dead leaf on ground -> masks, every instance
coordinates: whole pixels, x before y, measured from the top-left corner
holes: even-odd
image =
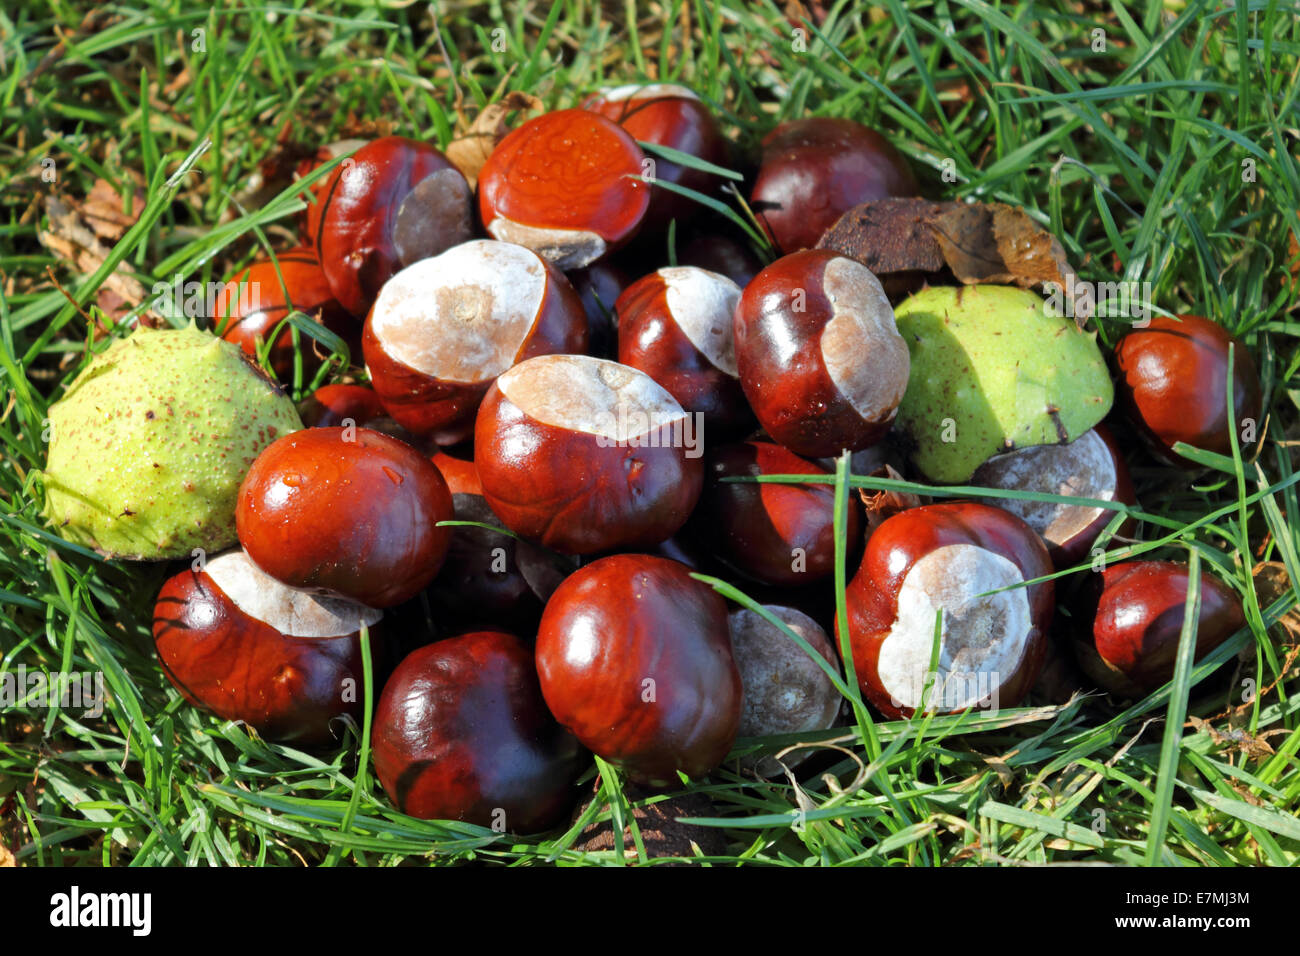
[[[540,98],[518,91],[510,91],[500,99],[486,106],[466,129],[454,138],[445,151],[447,157],[465,177],[471,188],[475,187],[479,172],[495,147],[511,130],[506,121],[509,114],[517,112],[523,113],[540,112],[545,108]]]
[[[9,868],[16,867],[16,859],[13,853],[6,847],[0,843],[0,868]]]
[[[889,518],[902,511],[919,506],[923,503],[921,496],[908,492],[892,490],[880,490],[860,488],[858,494],[864,506],[869,530],[873,530]],[[883,478],[902,481],[905,477],[887,463],[883,468],[872,473],[870,477]]]
[[[98,270],[110,254],[110,250],[72,207],[60,197],[51,196],[46,199],[45,207],[50,226],[48,230],[38,230],[38,238],[42,244],[74,271],[89,276]],[[106,313],[115,319],[122,317],[133,307],[149,298],[146,288],[124,265],[120,265],[103,282],[100,291],[113,294],[104,297],[100,304]],[[162,318],[151,310],[139,316],[138,324],[157,326]]]
[[[134,225],[143,211],[146,201],[141,175],[133,172],[128,173],[135,186],[125,202],[118,190],[113,184],[102,178],[97,179],[85,200],[79,203],[73,200],[69,200],[69,206],[82,217],[97,237],[110,241],[117,241]]]
[[[1019,208],[999,203],[934,202],[919,198],[893,198],[864,203],[848,211],[825,234],[817,245],[858,260],[882,278],[902,273],[939,273],[945,266],[964,284],[1012,284],[1027,288],[1060,288],[1062,294],[1077,285],[1076,273],[1069,264],[1059,241]],[[1093,312],[1093,298],[1085,295],[1075,297],[1072,313],[1081,328]]]

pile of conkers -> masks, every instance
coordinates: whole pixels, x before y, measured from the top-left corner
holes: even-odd
[[[1140,434],[1162,461],[1191,468],[1176,442],[1230,455],[1241,421],[1261,415],[1260,384],[1247,349],[1208,319],[1158,320],[1125,336],[1113,352],[1121,418],[1111,417],[1111,380],[1096,342],[1019,289],[927,290],[900,304],[859,261],[813,246],[855,204],[920,191],[907,161],[881,134],[848,120],[817,118],[784,123],[764,139],[749,198],[757,223],[777,254],[768,264],[678,191],[719,194],[718,168],[737,160],[707,104],[680,85],[618,87],[522,123],[497,144],[473,187],[437,148],[399,136],[323,149],[317,161],[339,163],[312,191],[300,247],[231,280],[259,288],[219,329],[283,377],[296,356],[282,317],[296,308],[360,347],[365,372],[317,390],[300,408],[307,428],[276,439],[250,465],[235,507],[239,549],[196,563],[168,581],[159,597],[153,630],[163,670],[189,701],[277,740],[324,746],[373,706],[375,772],[400,810],[530,834],[567,820],[592,752],[643,788],[672,788],[718,769],[742,738],[821,733],[841,720],[841,646],[849,648],[862,697],[886,718],[1019,704],[1032,691],[1051,642],[1057,601],[1069,600],[1070,643],[1095,683],[1123,697],[1145,694],[1171,678],[1188,581],[1183,563],[1130,561],[1090,573],[1099,537],[1135,535],[1134,490],[1115,430]],[[848,634],[834,626],[835,515],[832,457],[854,451],[854,470],[976,486],[988,494],[880,512],[852,499],[840,521],[856,571],[846,589]],[[1243,625],[1239,599],[1209,574],[1203,578],[1196,652],[1203,655]],[[791,772],[813,747],[763,748],[736,767],[768,777]],[[692,571],[723,577],[759,600],[762,612],[728,603]],[[376,702],[360,700],[362,631],[383,687]],[[698,166],[658,159],[642,143],[699,158]],[[1014,397],[988,391],[1001,380],[1029,383]],[[673,223],[679,256],[658,259]],[[1225,412],[1230,367],[1237,421]],[[1060,374],[1029,375],[1032,361]]]

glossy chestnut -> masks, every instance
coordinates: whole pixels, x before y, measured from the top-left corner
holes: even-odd
[[[542,692],[551,713],[589,749],[625,772],[632,781],[651,786],[667,786],[678,782],[678,771],[696,779],[716,768],[727,755],[739,726],[742,702],[742,682],[732,655],[725,602],[713,590],[691,578],[686,567],[663,558],[624,554],[598,559],[567,578],[547,604],[538,634],[536,657]]]
[[[1173,679],[1190,578],[1187,564],[1167,561],[1136,561],[1110,565],[1089,584],[1075,621],[1074,646],[1081,668],[1102,688],[1123,698],[1140,698]],[[1197,620],[1195,656],[1198,660],[1224,642],[1245,624],[1240,601],[1235,593],[1210,574],[1202,572],[1200,582],[1200,611]]]
[[[385,282],[402,268],[468,240],[473,236],[471,193],[465,178],[436,147],[391,135],[368,143],[338,165],[324,186],[312,241],[335,298],[356,317],[364,316]]]
[[[822,250],[810,250],[785,256],[762,270],[745,289],[734,317],[736,361],[742,387],[761,425],[773,439],[803,457],[823,457],[864,448],[880,440],[888,432],[907,387],[911,356],[896,326],[893,311],[877,278],[859,262]]]
[[[293,329],[284,321],[292,310],[308,314],[326,328],[355,344],[358,323],[336,300],[312,249],[302,246],[278,255],[279,273],[271,260],[258,261],[228,282],[220,294],[215,325],[224,339],[235,343],[248,355],[256,359],[259,345],[275,335],[268,357],[272,369],[281,381],[292,381],[295,349]],[[314,340],[299,332],[304,371],[309,374],[322,364]]]
[[[303,243],[312,246],[318,233],[323,206],[321,202],[329,182],[329,175],[325,175],[314,182],[304,196],[307,206],[300,214],[298,221],[299,237]],[[295,181],[306,177],[319,168],[341,157],[349,156],[368,143],[366,139],[347,139],[333,142],[317,148],[315,154],[300,161],[295,170],[294,177]]]
[[[368,386],[352,384],[330,384],[316,389],[310,396],[299,403],[299,415],[306,427],[326,427],[343,426],[348,422],[357,425],[366,425],[386,414],[377,394]]]
[[[670,394],[643,372],[606,360],[574,355],[552,355],[529,359],[500,376],[488,391],[478,415],[475,433],[475,461],[488,505],[512,531],[544,546],[569,554],[592,554],[605,551],[649,547],[673,535],[684,524],[699,497],[702,480],[700,437],[695,418],[687,414]]]
[[[162,587],[154,610],[153,635],[162,671],[187,700],[225,720],[242,720],[270,740],[315,746],[333,743],[342,726],[330,726],[339,717],[362,718],[363,667],[360,630],[368,627],[372,648],[381,637],[375,631],[382,613],[351,601],[313,595],[287,587],[259,570],[242,550],[235,550],[210,559],[198,569],[188,569],[170,578]]]
[[[699,413],[712,433],[734,433],[752,428],[753,416],[739,381],[735,358],[733,318],[742,290],[727,277],[692,266],[660,268],[629,286],[617,301],[618,362],[643,371],[665,388],[688,413]]]
[[[517,127],[498,144],[481,170],[478,181],[480,215],[485,228],[493,238],[528,246],[563,270],[587,266],[624,244],[635,234],[648,208],[650,189],[638,178],[644,173],[644,155],[632,137],[619,126],[596,113],[573,109],[544,114]]]
[[[393,419],[416,435],[430,435],[441,444],[453,444],[468,438],[480,400],[496,377],[520,361],[542,354],[584,352],[588,343],[587,319],[579,298],[562,274],[537,254],[517,244],[475,239],[405,268],[385,284],[366,319],[363,340],[364,355],[377,394]]]
[[[776,587],[796,587],[829,577],[834,570],[834,486],[829,484],[789,484],[724,481],[728,478],[770,475],[829,475],[827,470],[769,442],[751,441],[721,446],[710,452],[698,518],[690,526],[715,557],[748,577]],[[860,506],[850,499],[846,532],[851,559],[861,532]]]
[[[582,765],[582,751],[575,739],[555,723],[542,701],[531,651],[513,634],[487,631],[439,641],[413,651],[398,666],[383,689],[375,714],[373,751],[376,775],[400,811],[420,818],[455,820],[522,834],[544,831],[564,818],[577,796],[575,782]]]
[[[236,511],[238,538],[251,559],[268,574],[287,585],[348,598],[373,607],[390,607],[414,597],[435,577],[445,557],[451,529],[436,525],[453,517],[452,499],[438,469],[425,457],[405,443],[367,428],[312,428],[285,436],[268,446],[253,463],[239,490]]]
[[[693,91],[681,85],[660,83],[643,85],[634,84],[604,89],[586,98],[581,105],[585,109],[597,112],[616,123],[637,141],[671,148],[718,166],[726,166],[728,147],[711,112]],[[679,229],[697,215],[700,206],[689,198],[656,185],[651,191],[649,208],[642,226],[643,230],[659,232],[675,219]],[[690,168],[660,157],[651,156],[654,166],[653,179],[682,186],[707,195],[715,193],[722,181],[717,175]]]
[[[991,458],[976,471],[969,483],[974,486],[1137,504],[1128,469],[1112,436],[1104,426],[1096,426],[1068,444],[1034,446]],[[1117,512],[1100,507],[1019,499],[984,497],[984,503],[1004,509],[1020,517],[1042,536],[1058,571],[1087,560],[1095,541]],[[1130,537],[1137,523],[1131,517],[1121,524],[1116,534]]]
[[[782,123],[763,139],[759,172],[749,202],[762,225],[781,251],[789,253],[814,247],[822,235],[841,215],[860,203],[889,197],[918,195],[919,187],[904,157],[878,132],[848,119],[809,118]]]
[[[1251,453],[1250,440],[1261,432],[1262,396],[1258,373],[1248,348],[1218,324],[1206,318],[1187,315],[1175,319],[1153,315],[1148,326],[1128,333],[1114,347],[1119,376],[1116,387],[1117,403],[1156,456],[1167,463],[1188,468],[1202,467],[1174,453],[1173,446],[1179,441],[1223,455],[1231,455],[1231,433],[1236,430],[1243,457]],[[1227,407],[1228,346],[1233,345],[1233,402],[1237,422],[1229,422]]]
[[[927,709],[942,713],[978,708],[1013,707],[1027,695],[1042,667],[1054,606],[1053,582],[1023,583],[1052,573],[1052,564],[1043,540],[1021,519],[1001,509],[973,502],[956,502],[910,508],[886,520],[869,536],[861,566],[846,590],[850,640],[857,677],[864,696],[888,718],[909,716],[926,703]],[[943,615],[936,672],[930,666],[938,611]]]
[[[777,626],[745,607],[730,614],[733,655],[742,678],[743,704],[738,737],[761,737],[824,730],[834,726],[844,699],[821,666]],[[769,605],[765,609],[810,644],[835,672],[839,671],[838,657],[825,631],[811,618],[797,609]],[[765,776],[776,776],[806,760],[812,751],[799,749],[780,756],[744,757],[741,764]]]

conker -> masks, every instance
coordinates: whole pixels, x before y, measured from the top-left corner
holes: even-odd
[[[697,779],[719,766],[735,739],[741,713],[742,685],[731,651],[725,602],[713,590],[691,578],[687,567],[659,557],[622,554],[599,559],[569,576],[549,600],[537,635],[536,658],[542,692],[551,711],[586,747],[625,772],[632,781],[659,788],[678,782],[677,772]]]
[[[391,135],[365,144],[333,171],[321,193],[319,219],[313,217],[313,242],[335,298],[355,316],[363,317],[384,283],[404,266],[438,254],[473,237],[471,191],[464,177],[436,147]]]
[[[495,378],[518,362],[540,354],[584,352],[589,341],[586,316],[580,300],[564,276],[534,252],[516,244],[477,239],[406,267],[385,284],[366,320],[363,341],[365,357],[376,392],[393,419],[416,435],[432,434],[441,444],[455,443],[468,437],[481,398]]]
[[[699,438],[693,420],[667,392],[643,372],[609,361],[577,355],[550,355],[526,360],[500,376],[488,391],[478,415],[475,433],[475,461],[487,503],[509,529],[546,547],[570,554],[592,554],[604,551],[649,547],[671,536],[685,523],[699,496],[702,480]]]
[[[783,257],[762,270],[744,291],[734,317],[736,359],[741,385],[761,425],[773,439],[803,457],[824,457],[869,446],[885,436],[906,390],[910,368],[909,351],[895,324],[893,311],[877,278],[858,262],[821,250],[810,250]]]
[[[971,480],[973,486],[1032,492],[1137,504],[1127,467],[1113,439],[1104,426],[1099,426],[1067,444],[1033,446],[991,458],[976,471]],[[1063,569],[1086,560],[1099,535],[1116,513],[1101,507],[1005,498],[985,498],[984,502],[1018,515],[1043,537],[1056,568]],[[1136,522],[1130,518],[1120,525],[1117,534],[1130,536]]]
[[[727,162],[727,143],[710,111],[692,90],[676,84],[634,84],[605,89],[583,100],[583,108],[597,112],[618,124],[637,141],[668,147],[719,166]],[[676,218],[679,228],[696,215],[700,207],[687,196],[656,186],[651,189],[650,203],[642,228],[659,232]],[[718,175],[690,168],[656,156],[654,160],[654,179],[706,194],[714,193],[721,182]]]
[[[1223,455],[1231,455],[1231,431],[1237,431],[1239,446],[1248,444],[1242,430],[1246,422],[1254,423],[1250,434],[1258,433],[1262,411],[1261,387],[1256,367],[1247,347],[1218,324],[1204,317],[1185,315],[1176,320],[1162,316],[1151,317],[1149,326],[1127,333],[1114,347],[1120,377],[1115,386],[1119,406],[1156,456],[1167,463],[1187,468],[1202,467],[1172,451],[1175,443],[1182,442]],[[1228,421],[1227,404],[1228,345],[1233,345],[1233,405],[1238,421]]]
[[[326,427],[341,426],[350,420],[352,424],[366,425],[374,420],[385,416],[385,411],[376,393],[368,386],[352,384],[332,384],[319,387],[306,399],[299,403],[299,413],[304,425],[308,427]]]
[[[453,517],[452,499],[436,466],[409,445],[371,429],[311,428],[279,438],[256,457],[239,490],[235,518],[239,539],[252,561],[267,573],[288,586],[346,597],[372,607],[390,607],[414,597],[433,579],[445,558],[450,530],[436,525]]]
[[[710,430],[734,433],[752,426],[753,416],[738,379],[734,342],[733,317],[742,290],[727,277],[692,266],[661,268],[630,285],[617,300],[618,362],[645,372],[668,391],[687,412],[701,414]]]
[[[749,577],[778,588],[799,586],[828,577],[834,571],[834,486],[829,484],[789,484],[724,481],[728,478],[792,474],[826,476],[831,472],[770,442],[752,441],[721,446],[709,454],[706,483],[697,516],[691,527],[719,560]],[[846,530],[851,555],[861,534],[860,510],[855,500],[850,500]]]
[[[515,636],[490,630],[439,641],[413,651],[398,666],[383,689],[375,714],[373,748],[375,772],[390,798],[402,812],[425,819],[449,819],[526,834],[545,830],[562,820],[577,797],[575,783],[583,758],[576,739],[557,725],[542,701],[531,651]]]
[[[361,720],[363,665],[359,631],[370,627],[372,644],[379,638],[373,631],[382,613],[354,602],[313,595],[288,587],[261,571],[242,550],[217,555],[198,570],[188,569],[170,578],[161,589],[154,611],[153,634],[163,673],[190,703],[208,710],[223,720],[243,720],[269,740],[322,746],[335,740],[331,721],[346,716]]]
[[[627,242],[636,232],[648,207],[650,189],[640,181],[645,157],[633,138],[615,123],[587,110],[570,109],[544,114],[517,127],[497,145],[480,172],[478,182],[480,214],[485,228],[493,238],[528,246],[565,271],[589,265]]]
[[[1050,557],[1040,537],[1023,520],[1001,509],[971,501],[913,507],[886,520],[869,536],[861,566],[846,590],[850,642],[857,676],[863,695],[888,718],[911,716],[926,700],[931,711],[958,712],[968,707],[1015,707],[1030,690],[1044,661],[1046,639],[1054,608],[1054,589],[1051,580],[1017,587],[1052,572]],[[931,674],[930,665],[938,611],[943,611],[937,671]]]
[[[295,351],[293,329],[286,323],[277,331],[292,310],[312,315],[322,326],[355,343],[357,322],[335,299],[313,250],[309,248],[296,248],[276,256],[280,272],[271,260],[258,261],[231,280],[222,291],[216,322],[223,339],[236,343],[248,355],[256,359],[259,344],[277,335],[269,351],[269,363],[278,378],[284,381],[292,379]],[[321,364],[311,338],[301,335],[304,371],[311,372]]]
[[[751,194],[750,205],[779,249],[787,254],[814,247],[825,231],[849,209],[863,202],[897,196],[916,196],[920,189],[904,157],[881,134],[849,119],[809,118],[782,123],[763,139],[759,172]]]
[[[1103,689],[1125,698],[1140,698],[1173,679],[1190,578],[1187,564],[1167,561],[1138,561],[1113,564],[1097,575],[1085,593],[1084,605],[1076,615],[1074,647],[1082,669]],[[1224,642],[1245,624],[1239,598],[1215,577],[1202,572],[1200,580],[1200,612],[1197,620],[1195,656],[1198,660]]]

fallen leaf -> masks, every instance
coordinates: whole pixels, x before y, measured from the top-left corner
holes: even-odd
[[[109,241],[117,241],[137,221],[145,206],[146,198],[137,174],[132,178],[136,186],[127,199],[125,211],[123,198],[115,186],[102,178],[96,180],[87,198],[80,203],[70,202],[70,207],[79,214],[96,236]]]
[[[865,509],[869,533],[889,518],[907,509],[920,506],[923,502],[921,497],[913,493],[890,490],[876,490],[861,488],[858,493]],[[873,472],[871,477],[903,480],[903,476],[890,465],[886,464],[883,469]]]
[[[14,854],[6,847],[0,843],[0,868],[7,868],[16,867],[16,860]]]
[[[509,114],[517,112],[527,113],[544,110],[544,104],[539,98],[519,91],[510,91],[499,100],[490,104],[483,109],[465,131],[452,140],[445,151],[445,155],[463,174],[471,187],[475,187],[478,174],[497,144],[511,130],[506,121]]]

